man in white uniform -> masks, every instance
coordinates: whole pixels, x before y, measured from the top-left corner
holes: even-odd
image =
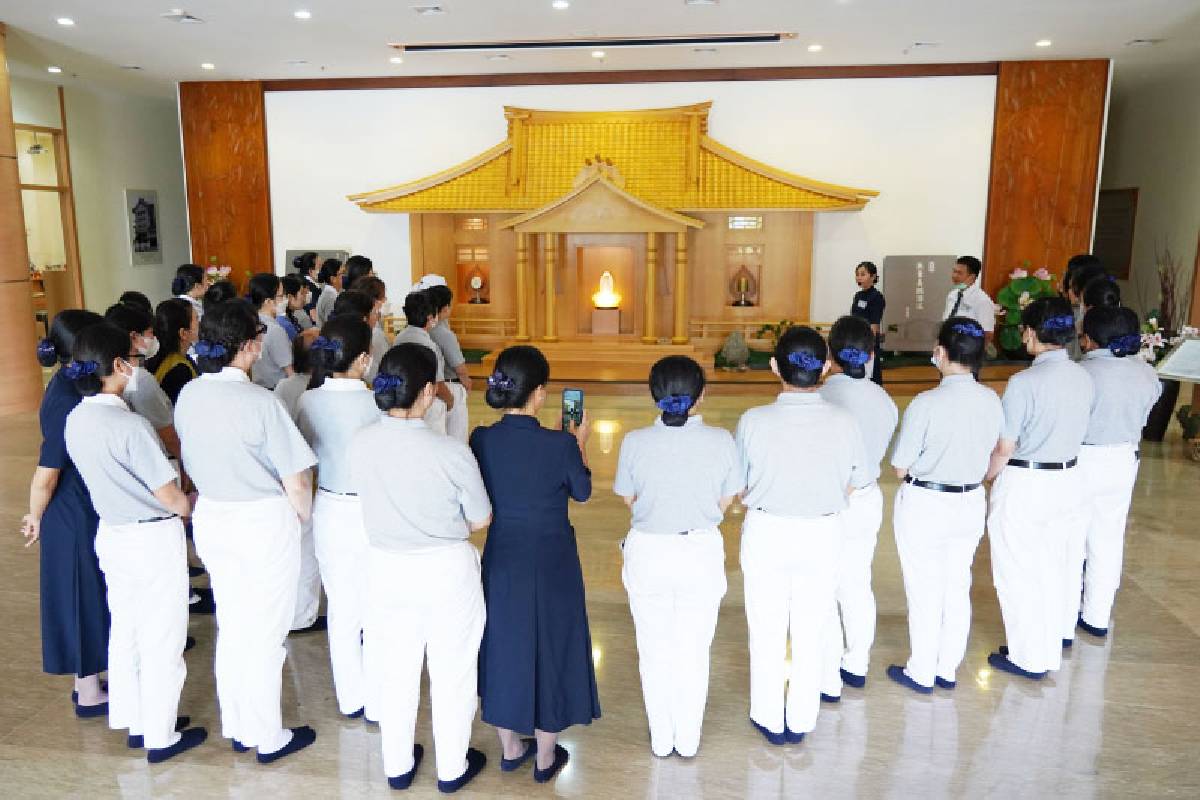
[[[985,342],[990,345],[994,337],[996,311],[994,302],[983,290],[979,284],[982,268],[980,260],[973,256],[961,256],[956,262],[951,274],[954,285],[946,300],[943,320],[955,316],[971,318],[978,322],[985,332]]]

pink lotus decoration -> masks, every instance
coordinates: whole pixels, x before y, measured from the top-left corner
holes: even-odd
[[[1043,281],[1047,281],[1051,280],[1051,275],[1045,267],[1035,270],[1034,277]]]
[[[1009,276],[1010,280],[1015,280],[1023,278],[1028,277],[1028,273],[1025,269],[1021,268],[1016,268]]]

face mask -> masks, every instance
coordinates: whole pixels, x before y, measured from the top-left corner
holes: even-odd
[[[968,284],[955,282],[953,285],[954,290],[961,291],[968,287]]]
[[[144,338],[141,347],[138,348],[139,353],[148,358],[153,358],[159,351],[160,344],[155,336],[148,338]]]
[[[127,364],[131,370],[128,376],[128,379],[125,392],[132,393],[136,392],[138,381],[138,370],[131,364]]]

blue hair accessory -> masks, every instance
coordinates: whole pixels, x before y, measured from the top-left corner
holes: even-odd
[[[791,352],[787,358],[788,362],[795,366],[807,371],[816,371],[821,369],[825,363],[822,360],[806,352]]]
[[[404,378],[399,376],[380,373],[374,379],[372,385],[373,390],[377,393],[380,393],[397,390],[404,386],[405,382]]]
[[[515,382],[501,371],[497,370],[487,378],[487,385],[491,388],[495,388],[504,391],[509,391],[515,388]]]
[[[656,406],[664,412],[675,415],[686,414],[691,408],[693,404],[691,395],[682,394],[680,395],[668,395],[657,401]]]
[[[310,349],[314,351],[327,351],[335,354],[339,349],[338,343],[324,336],[317,336],[310,345]]]
[[[83,377],[93,375],[96,371],[99,365],[94,361],[71,361],[64,369],[64,373],[67,378],[73,380],[77,380]]]
[[[53,358],[57,357],[57,351],[53,342],[47,338],[43,338],[38,342],[36,351],[39,359]]]
[[[205,358],[219,358],[224,356],[227,352],[226,348],[220,344],[204,340],[200,340],[195,345],[195,351],[198,356]]]
[[[1116,356],[1127,356],[1138,352],[1141,348],[1141,336],[1137,334],[1128,334],[1111,339],[1106,347]]]
[[[952,326],[952,330],[957,333],[969,336],[975,338],[984,338],[984,332],[980,326],[964,323],[957,323]]]
[[[1073,316],[1067,315],[1056,315],[1043,320],[1041,327],[1046,330],[1052,331],[1071,330],[1075,329],[1075,320]]]
[[[838,351],[837,356],[838,360],[847,365],[857,367],[865,365],[870,359],[870,354],[863,350],[853,347],[846,347]]]

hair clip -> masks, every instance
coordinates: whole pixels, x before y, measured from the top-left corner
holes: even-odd
[[[39,359],[54,358],[57,356],[57,351],[53,342],[47,338],[43,338],[38,342],[36,351]]]
[[[680,395],[668,395],[658,400],[656,406],[664,412],[676,415],[685,414],[690,410],[693,404],[691,395],[682,394]]]
[[[1073,330],[1075,326],[1075,321],[1073,316],[1067,315],[1058,315],[1046,318],[1040,327],[1048,331],[1067,330]]]
[[[397,390],[404,386],[405,380],[403,377],[384,373],[380,373],[373,379],[372,388],[376,393],[380,393]]]
[[[838,351],[837,356],[839,360],[847,365],[856,367],[865,365],[870,359],[870,354],[863,350],[853,347],[847,347]]]
[[[93,375],[96,371],[99,365],[94,361],[78,361],[76,360],[69,363],[64,369],[64,373],[68,379],[77,380],[83,377]]]
[[[808,352],[792,352],[787,357],[788,362],[795,366],[807,371],[816,371],[822,369],[824,362]]]
[[[980,326],[967,323],[957,323],[952,326],[952,330],[957,333],[969,336],[973,338],[984,338],[984,332]]]
[[[320,335],[314,339],[310,345],[310,350],[317,351],[327,351],[335,354],[340,348],[336,341],[330,339],[324,336]]]
[[[227,349],[221,344],[204,340],[200,340],[195,345],[195,351],[198,356],[205,358],[220,358],[226,355]]]
[[[1141,349],[1142,340],[1140,334],[1130,334],[1116,337],[1109,341],[1107,348],[1112,353],[1117,356],[1124,356],[1133,354],[1137,352]]]
[[[497,369],[488,377],[487,382],[489,388],[495,388],[504,391],[509,391],[515,388],[515,381]]]

